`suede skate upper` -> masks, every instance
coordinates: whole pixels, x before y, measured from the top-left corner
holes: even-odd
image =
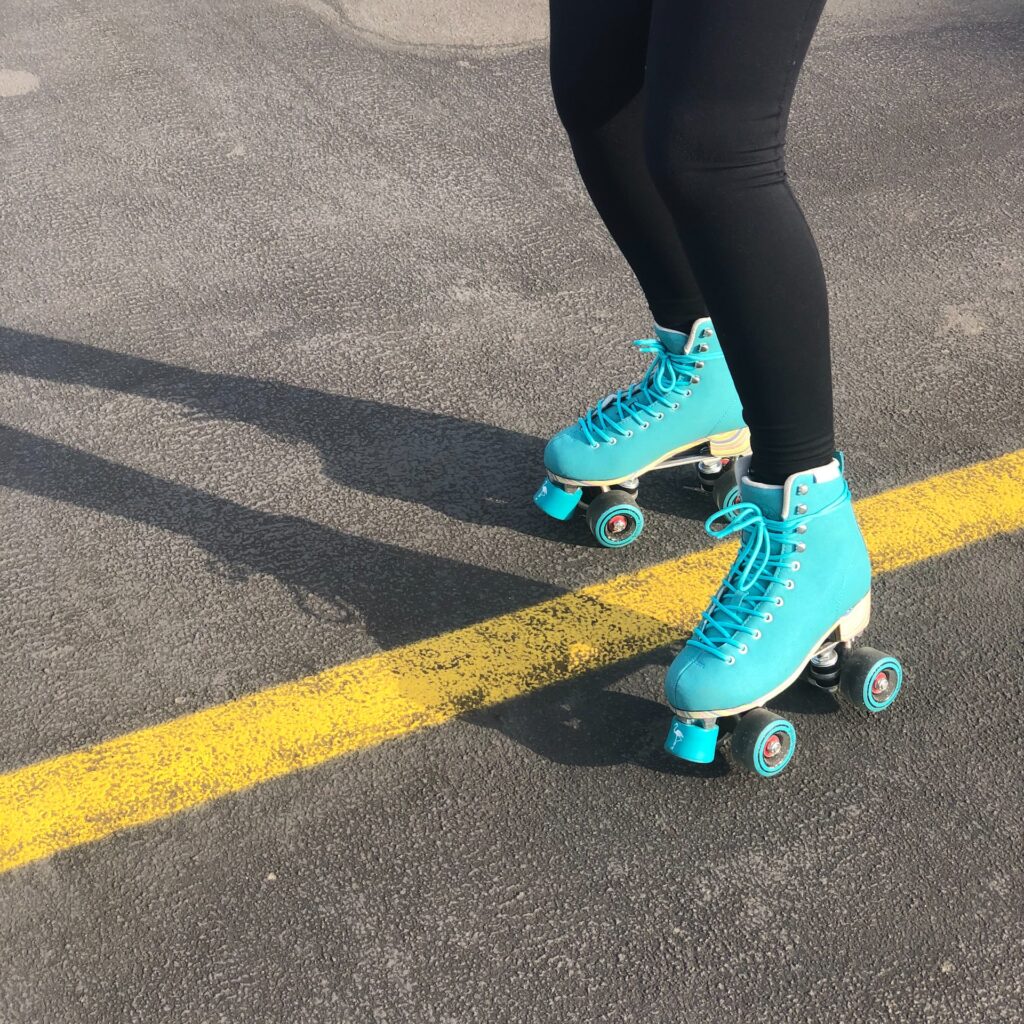
[[[572,482],[611,483],[636,475],[672,453],[694,445],[713,435],[743,428],[740,402],[710,320],[705,318],[696,322],[689,335],[656,326],[654,338],[638,340],[637,346],[653,358],[641,380],[601,399],[573,424],[556,434],[547,445],[544,458],[546,469],[556,477]]]
[[[740,475],[740,503],[711,516],[705,525],[712,536],[725,537],[739,532],[741,543],[736,559],[693,634],[668,670],[665,686],[667,702],[681,714],[706,715],[752,705],[774,691],[802,667],[826,633],[870,591],[870,564],[841,468],[841,460],[823,468],[792,475],[781,488],[759,485]],[[738,473],[743,474],[748,460],[740,459]]]

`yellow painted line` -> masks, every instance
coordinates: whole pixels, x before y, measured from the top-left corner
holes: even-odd
[[[419,729],[443,723],[469,709],[483,707],[650,650],[681,637],[703,608],[735,554],[731,544],[691,554],[468,627],[343,665],[10,772],[0,778],[0,872],[180,811]],[[875,572],[888,572],[1024,526],[1024,454],[1023,450],[861,500],[856,507],[872,556]]]

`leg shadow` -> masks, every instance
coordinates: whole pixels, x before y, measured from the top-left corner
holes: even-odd
[[[392,648],[557,597],[559,589],[508,574],[349,536],[303,519],[257,511],[196,489],[168,481],[14,428],[0,426],[0,486],[167,531],[193,540],[232,577],[243,579],[252,574],[269,574],[290,589],[301,603],[314,596],[334,622],[348,622],[369,634],[384,648]],[[663,650],[560,684],[555,684],[495,707],[478,708],[487,694],[452,696],[426,685],[414,663],[408,677],[398,667],[381,681],[426,711],[460,712],[480,726],[496,729],[544,757],[564,763],[596,766],[630,761],[654,771],[703,775],[719,773],[724,766],[687,766],[660,751],[668,721],[666,707],[651,700],[604,689],[628,673],[668,656]],[[649,633],[654,624],[638,615],[637,630]]]
[[[253,574],[269,574],[289,588],[301,604],[317,597],[334,621],[349,621],[361,626],[384,647],[392,647],[452,629],[553,597],[559,589],[509,574],[347,535],[297,517],[260,512],[193,488],[173,483],[23,431],[0,425],[0,486],[138,522],[192,539],[228,573],[241,579]]]
[[[460,521],[504,527],[527,535],[574,543],[593,544],[580,517],[570,524],[557,523],[535,510],[530,499],[542,477],[543,439],[487,424],[268,380],[201,371],[65,340],[0,328],[0,371],[63,384],[81,385],[178,404],[198,416],[253,425],[276,437],[317,449],[327,478],[361,492],[423,505]],[[643,499],[649,507],[698,519],[708,514],[703,501],[698,506],[680,481],[684,469],[646,477]]]

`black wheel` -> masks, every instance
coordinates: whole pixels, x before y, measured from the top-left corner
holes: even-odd
[[[588,506],[596,500],[601,495],[605,493],[600,486],[586,486],[582,488],[582,498],[583,504]],[[622,484],[615,485],[614,491],[622,492],[635,500],[638,495],[638,486],[629,487]]]
[[[719,509],[723,509],[728,505],[736,504],[739,500],[733,464],[730,464],[718,477],[714,484],[712,491],[715,503]]]
[[[602,546],[616,548],[625,546],[633,542],[641,533],[644,523],[644,518],[633,494],[623,490],[614,489],[599,493],[590,503],[587,509],[587,523],[593,534]]]
[[[733,733],[731,743],[732,754],[737,763],[746,769],[762,777],[773,777],[781,772],[790,762],[796,747],[796,733],[792,723],[761,706],[743,714]]]
[[[804,677],[805,681],[815,688],[833,693],[838,689],[846,651],[843,645],[839,645],[832,650],[810,660],[805,668]]]
[[[850,652],[844,659],[840,674],[840,687],[845,696],[854,704],[876,714],[886,709],[894,702],[902,686],[903,680],[902,666],[896,658],[868,646]]]
[[[698,479],[702,488],[710,493],[714,488],[716,483],[731,468],[731,460],[727,458],[715,459],[709,456],[708,461],[713,464],[717,463],[717,468],[705,468],[704,463],[698,463],[696,468]]]

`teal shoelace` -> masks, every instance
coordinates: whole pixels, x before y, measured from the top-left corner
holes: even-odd
[[[805,550],[805,543],[797,538],[804,533],[809,522],[831,512],[848,498],[849,492],[844,482],[843,493],[818,512],[792,516],[785,520],[767,519],[757,504],[746,502],[727,507],[707,518],[705,528],[710,536],[719,540],[740,532],[742,545],[729,573],[696,627],[688,644],[732,664],[736,656],[721,649],[726,645],[734,647],[741,653],[746,653],[747,646],[742,637],[760,638],[760,628],[747,620],[770,623],[774,617],[772,611],[761,611],[766,602],[780,608],[785,601],[781,595],[770,596],[769,590],[773,585],[781,583],[790,590],[796,583],[779,575],[785,570],[798,571],[801,564],[793,556]],[[725,526],[715,527],[715,521],[726,518]]]
[[[615,444],[618,438],[632,436],[631,421],[643,429],[649,428],[651,418],[660,419],[666,414],[660,409],[677,409],[680,403],[675,399],[691,395],[690,386],[699,380],[696,372],[706,360],[721,358],[719,353],[702,352],[687,354],[669,353],[659,338],[645,338],[633,342],[640,351],[654,356],[642,379],[605,397],[588,409],[578,420],[583,436],[593,448],[603,443]]]

